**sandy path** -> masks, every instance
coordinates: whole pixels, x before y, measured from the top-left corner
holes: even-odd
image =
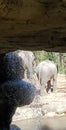
[[[49,116],[48,117],[60,116],[58,115],[62,116],[66,114],[66,76],[62,74],[58,74],[57,83],[57,91],[56,93],[52,93],[46,94],[43,96],[38,95],[30,105],[18,108],[17,109],[15,114],[13,118],[13,120],[27,119],[34,118],[42,116],[42,117],[47,116],[45,117]],[[40,87],[40,85],[37,79],[35,77],[35,79],[34,83],[38,90]]]
[[[15,115],[13,116],[13,120],[12,124],[13,123],[20,127],[21,130],[31,130],[35,129],[36,130],[36,126],[38,126],[42,124],[48,124],[46,125],[51,126],[52,130],[65,130],[66,128],[66,76],[62,74],[58,74],[57,83],[57,92],[55,93],[50,93],[43,96],[38,95],[36,99],[28,106],[24,106],[24,107],[17,108]],[[40,87],[40,85],[37,79],[35,77],[35,81],[32,82],[35,84],[35,85],[38,90]]]

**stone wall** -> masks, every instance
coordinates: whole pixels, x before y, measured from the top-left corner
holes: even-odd
[[[15,50],[18,49],[35,50],[41,50],[43,49],[49,51],[53,51],[66,52],[66,0],[26,0],[9,0],[11,1],[5,0],[6,1],[2,0],[0,2],[0,53],[2,53]]]

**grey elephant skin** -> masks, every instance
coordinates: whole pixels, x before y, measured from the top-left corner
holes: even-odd
[[[6,76],[8,80],[22,79],[25,78],[25,70],[27,74],[26,73],[27,78],[31,79],[33,75],[33,69],[35,58],[34,54],[32,53],[34,52],[28,51],[23,51],[19,50],[21,51],[16,51],[8,53],[4,56],[5,68],[6,68],[5,72],[7,76]]]
[[[41,90],[41,95],[45,94],[44,93],[44,92],[48,92],[51,88],[51,91],[56,90],[57,76],[57,66],[54,62],[49,60],[45,60],[45,61],[40,62],[36,68],[36,74],[41,85],[40,92]]]
[[[23,63],[24,67],[24,70],[27,70],[27,77],[28,79],[33,77],[33,73],[35,60],[35,57],[32,51],[21,51],[17,54],[22,58],[24,65]]]

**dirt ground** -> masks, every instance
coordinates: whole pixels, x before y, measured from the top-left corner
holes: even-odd
[[[21,129],[19,130],[34,130],[32,129],[38,130],[40,130],[35,127],[41,125],[42,121],[44,123],[42,124],[47,124],[51,126],[52,126],[52,130],[65,130],[66,128],[66,75],[62,74],[58,74],[57,83],[57,91],[54,93],[49,93],[42,96],[41,96],[38,94],[35,98],[34,100],[30,105],[18,108],[17,109],[14,116],[13,115],[13,119],[12,123],[18,125]],[[40,88],[40,86],[39,82],[36,77],[35,77],[34,81],[32,81],[35,86],[36,86],[37,90],[41,89]]]
[[[61,116],[62,116],[66,114],[66,75],[62,74],[58,74],[57,83],[57,91],[54,93],[49,93],[45,94],[42,96],[38,95],[40,94],[36,95],[36,96],[34,100],[30,105],[18,108],[17,109],[15,114],[13,118],[13,120],[28,119],[30,119],[38,117],[42,116],[40,117],[46,117],[44,116],[48,117]],[[36,87],[38,91],[40,87],[40,86],[39,82],[35,76],[35,78],[33,82],[33,83]]]
[[[66,93],[66,75],[62,74],[58,74],[57,83],[57,88],[58,92],[61,92]]]

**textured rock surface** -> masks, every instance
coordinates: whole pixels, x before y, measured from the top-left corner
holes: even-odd
[[[39,50],[43,49],[49,51],[57,51],[66,52],[66,0],[26,0],[28,1],[24,0],[0,0],[0,53],[3,53],[9,51],[15,50],[19,48],[20,49]]]

